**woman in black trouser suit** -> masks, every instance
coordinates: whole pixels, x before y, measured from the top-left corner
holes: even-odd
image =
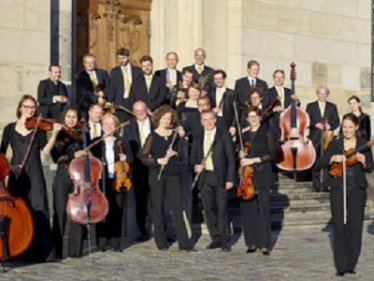
[[[179,160],[177,150],[179,138],[177,135],[173,146],[170,148],[175,132],[171,127],[177,120],[177,116],[174,110],[169,106],[161,106],[152,116],[153,121],[157,127],[148,137],[144,145],[141,156],[143,163],[149,167],[149,182],[151,193],[152,210],[154,223],[154,235],[156,244],[159,250],[167,250],[168,246],[164,220],[164,209],[163,205],[165,200],[165,196],[168,197],[170,204],[180,250],[192,250],[188,237],[185,223],[183,217],[181,192]],[[160,180],[158,177],[162,164],[164,167]]]
[[[252,165],[254,170],[253,183],[256,193],[254,199],[250,200],[246,200],[242,199],[240,204],[243,229],[245,241],[248,248],[247,253],[255,252],[261,248],[263,255],[269,255],[271,247],[270,213],[269,204],[269,196],[271,184],[271,176],[272,166],[271,161],[273,161],[275,156],[275,147],[272,134],[268,127],[267,123],[260,124],[261,119],[260,110],[256,107],[249,107],[245,113],[246,119],[251,126],[243,130],[243,142],[250,144],[250,153],[247,155],[241,151],[241,166],[244,167],[248,165]]]
[[[366,189],[368,185],[365,174],[373,171],[373,161],[370,148],[366,144],[366,140],[358,136],[359,126],[359,120],[357,116],[351,112],[343,116],[342,127],[342,137],[332,142],[321,160],[321,164],[322,168],[328,168],[334,163],[341,163],[346,158],[344,152],[351,149],[354,150],[360,149],[355,155],[358,161],[353,165],[347,166],[346,171],[346,188],[347,192],[346,199],[347,204],[346,215],[346,224],[344,224],[343,193],[343,176],[339,176],[333,177],[329,175],[328,184],[331,187],[330,196],[333,230],[333,250],[335,266],[337,270],[337,276],[342,276],[346,273],[355,273],[355,268],[360,254],[362,237],[363,222],[366,199]]]
[[[51,155],[54,161],[58,166],[53,186],[54,202],[53,229],[56,251],[56,255],[60,258],[62,258],[63,250],[63,237],[67,221],[66,207],[69,193],[73,190],[73,184],[68,173],[68,168],[71,161],[76,157],[83,156],[82,145],[82,131],[78,126],[78,121],[80,118],[80,114],[76,108],[67,108],[62,114],[62,121],[65,127],[65,130],[60,131],[58,135],[54,146],[51,152]],[[68,244],[68,256],[77,257],[82,255],[82,250],[83,238],[85,230],[83,226],[70,221]]]

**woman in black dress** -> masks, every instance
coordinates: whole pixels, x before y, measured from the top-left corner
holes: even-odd
[[[241,199],[240,205],[242,222],[245,241],[247,248],[247,253],[255,252],[260,249],[264,255],[269,255],[271,248],[270,210],[269,207],[269,196],[271,184],[271,180],[272,162],[275,157],[275,148],[272,134],[266,122],[261,125],[261,113],[258,107],[249,106],[246,110],[245,117],[250,126],[243,130],[243,140],[244,144],[248,143],[250,147],[249,153],[241,152],[240,155],[241,159],[240,164],[243,167],[250,165],[253,167],[254,175],[252,179],[256,194],[253,200],[247,200]]]
[[[1,153],[5,154],[9,146],[12,148],[11,171],[9,177],[8,186],[10,194],[15,197],[20,197],[25,200],[32,214],[34,225],[34,235],[32,244],[21,258],[22,260],[36,262],[50,261],[54,260],[53,239],[50,224],[46,186],[42,166],[40,154],[41,150],[45,154],[49,154],[55,140],[58,132],[61,128],[61,124],[54,124],[52,135],[48,143],[46,133],[37,129],[28,157],[23,168],[20,167],[33,133],[33,130],[28,130],[25,125],[25,120],[30,117],[35,117],[37,114],[37,102],[34,97],[25,94],[20,100],[18,104],[16,113],[17,121],[10,123],[4,128],[1,145]]]
[[[359,121],[359,130],[361,137],[369,141],[371,137],[371,125],[370,116],[362,111],[361,106],[361,100],[355,95],[353,96],[352,96],[348,99],[348,103],[352,113],[356,115],[358,117]]]
[[[328,168],[335,163],[341,163],[346,159],[345,152],[351,150],[356,151],[355,156],[358,161],[354,164],[346,167],[346,224],[344,224],[343,185],[343,176],[339,176],[333,177],[329,175],[327,182],[330,187],[330,197],[333,231],[333,251],[335,266],[337,270],[337,276],[342,276],[346,273],[354,274],[356,265],[361,251],[362,232],[365,206],[366,202],[366,190],[368,183],[365,174],[373,171],[373,160],[371,150],[367,145],[366,140],[359,136],[359,119],[354,113],[348,113],[343,116],[342,123],[342,136],[332,142],[324,154],[321,160],[321,168]]]
[[[53,161],[58,164],[53,186],[54,202],[53,229],[57,258],[62,258],[63,254],[63,238],[67,222],[67,216],[66,207],[69,193],[71,193],[73,189],[73,183],[68,173],[68,168],[71,161],[76,157],[83,156],[82,146],[83,142],[82,131],[78,123],[80,116],[78,109],[71,107],[63,111],[62,115],[62,121],[64,129],[59,132],[51,153]],[[69,224],[68,247],[68,255],[71,257],[78,257],[82,255],[82,250],[83,238],[85,231],[84,227],[70,220]]]
[[[141,157],[143,163],[149,167],[149,183],[151,191],[151,200],[153,209],[154,235],[156,244],[159,250],[168,250],[167,236],[165,230],[163,205],[166,195],[169,200],[170,204],[180,250],[192,250],[188,237],[185,223],[183,218],[180,175],[180,169],[178,165],[179,161],[177,151],[179,139],[176,131],[171,128],[177,121],[177,116],[175,111],[169,106],[161,106],[153,115],[152,119],[157,127],[148,137],[142,150]],[[173,138],[177,139],[171,147]]]
[[[122,193],[127,191],[117,192],[114,188],[115,173],[114,166],[117,161],[127,162],[129,164],[133,163],[133,158],[128,140],[126,139],[121,139],[114,130],[120,123],[117,117],[110,113],[106,113],[101,119],[103,132],[106,136],[103,141],[93,147],[91,150],[94,156],[103,161],[104,174],[103,178],[100,182],[100,185],[104,192],[109,204],[109,211],[107,216],[104,221],[96,225],[96,232],[99,249],[105,251],[108,247],[117,251],[121,251],[120,243],[121,233],[121,229],[123,222],[123,207]]]

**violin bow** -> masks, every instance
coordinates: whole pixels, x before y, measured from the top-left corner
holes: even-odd
[[[122,129],[130,125],[131,121],[129,120],[125,122],[120,124],[120,125],[116,127],[111,131],[110,132],[105,134],[101,137],[95,141],[93,142],[84,149],[85,151],[89,151],[91,148],[99,143],[107,137],[114,133],[116,131],[120,129]]]
[[[347,219],[347,201],[346,196],[347,192],[346,187],[346,159],[344,159],[342,165],[343,163],[343,221],[344,225],[346,225]]]

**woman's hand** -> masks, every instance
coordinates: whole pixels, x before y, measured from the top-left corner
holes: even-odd
[[[177,155],[178,153],[175,151],[171,149],[168,149],[166,154],[166,158],[170,158],[168,159],[172,158],[172,157]]]
[[[164,157],[162,158],[158,158],[157,161],[158,164],[163,166],[167,165],[167,164],[169,160],[169,159],[168,157]]]
[[[121,162],[125,162],[127,160],[127,156],[124,154],[119,154],[119,157]]]
[[[61,131],[63,127],[63,125],[59,123],[54,123],[53,126],[52,134],[55,135],[57,135],[59,131]]]
[[[366,159],[365,155],[361,153],[357,152],[356,155],[357,160],[365,167]]]
[[[340,163],[346,160],[346,156],[342,154],[335,154],[337,155],[333,155],[331,158],[331,161],[329,162],[333,162]]]

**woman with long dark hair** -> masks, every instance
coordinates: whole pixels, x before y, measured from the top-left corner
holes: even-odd
[[[337,270],[337,276],[342,276],[347,273],[354,274],[356,265],[360,254],[361,248],[363,222],[366,199],[366,190],[368,183],[365,174],[373,171],[373,160],[371,150],[365,139],[359,136],[359,118],[353,113],[348,113],[343,116],[342,123],[342,136],[331,143],[321,160],[321,168],[328,168],[335,164],[344,163],[347,159],[346,152],[351,151],[356,159],[356,161],[352,161],[351,165],[347,165],[345,174],[328,177],[327,182],[330,187],[330,197],[333,231],[333,251],[335,266]],[[344,181],[346,184],[346,198],[344,198]],[[346,200],[346,210],[344,210],[344,200]],[[345,181],[342,179],[345,175]]]
[[[348,100],[348,104],[350,108],[352,113],[358,117],[359,123],[359,130],[361,137],[367,140],[370,140],[371,136],[371,123],[370,116],[362,111],[361,105],[361,101],[359,97],[355,95],[352,95]]]

